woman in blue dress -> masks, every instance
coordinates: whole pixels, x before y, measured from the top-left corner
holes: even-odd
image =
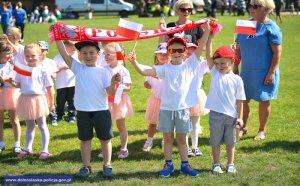
[[[236,53],[241,56],[242,63],[240,76],[241,76],[244,82],[245,91],[247,100],[244,103],[243,115],[244,125],[240,131],[240,137],[247,133],[247,121],[250,113],[249,104],[250,100],[252,99],[260,103],[258,111],[260,126],[257,134],[254,139],[259,140],[264,139],[266,135],[266,125],[267,125],[271,110],[270,100],[277,98],[279,83],[279,62],[281,57],[282,45],[282,34],[280,28],[271,20],[267,16],[275,7],[273,0],[251,0],[250,5],[250,14],[253,21],[257,21],[256,34],[254,35],[239,34],[236,39]],[[239,73],[237,64],[234,69],[235,73]]]

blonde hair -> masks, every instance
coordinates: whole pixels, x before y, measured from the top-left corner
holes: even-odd
[[[113,49],[111,50],[116,52],[116,43],[114,42],[110,42],[106,44],[105,49]]]
[[[22,8],[22,3],[20,2],[19,1],[16,5],[20,8]]]
[[[255,5],[260,5],[268,10],[268,13],[272,12],[272,11],[275,7],[274,1],[272,0],[251,0],[250,3],[250,4]]]
[[[174,10],[177,11],[179,10],[180,6],[184,4],[187,4],[191,7],[189,8],[193,8],[193,3],[189,0],[178,0],[174,5]]]
[[[21,30],[19,28],[15,27],[10,27],[9,29],[8,27],[7,33],[9,30],[12,34],[13,33],[14,36],[17,36],[17,39],[20,40],[22,35]]]
[[[13,47],[5,41],[4,40],[0,40],[0,53],[9,52],[13,52]]]
[[[28,49],[31,49],[37,51],[40,56],[42,53],[42,51],[40,47],[37,43],[28,43],[30,44],[26,44],[24,48],[24,51]]]

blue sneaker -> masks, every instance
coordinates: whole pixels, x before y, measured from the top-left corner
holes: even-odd
[[[104,166],[103,169],[103,177],[108,178],[112,178],[113,176],[112,170],[112,166]]]
[[[58,116],[57,118],[57,122],[62,121],[63,121],[63,117],[62,116]]]
[[[91,173],[91,168],[86,167],[82,167],[76,175],[78,177],[84,178],[88,177]]]
[[[69,122],[71,123],[75,123],[76,119],[75,116],[69,116]]]
[[[174,170],[174,166],[175,165],[166,163],[165,162],[164,167],[159,173],[159,176],[162,177],[167,177],[165,178],[170,177],[170,175]]]
[[[192,177],[196,177],[200,176],[200,173],[197,171],[191,168],[190,165],[182,164],[181,167],[180,172],[181,174],[185,174],[190,176]]]

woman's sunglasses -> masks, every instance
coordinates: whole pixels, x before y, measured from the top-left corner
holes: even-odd
[[[185,13],[187,10],[190,14],[192,12],[193,8],[179,8],[179,10],[183,13]]]
[[[168,52],[171,54],[173,54],[177,52],[178,53],[184,53],[185,51],[185,49],[168,49]]]
[[[257,9],[263,6],[260,5],[255,5],[257,4],[251,5],[250,3],[250,8]]]

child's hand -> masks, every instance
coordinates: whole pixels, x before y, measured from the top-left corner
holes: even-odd
[[[2,37],[6,40],[8,40],[8,36],[5,34],[4,33]]]
[[[151,85],[147,82],[149,81],[145,81],[144,83],[144,87],[148,89],[151,89]]]
[[[236,128],[240,128],[243,127],[243,120],[241,119],[237,119],[236,122]]]
[[[131,63],[136,61],[136,55],[135,51],[131,51],[133,52],[130,52],[127,58]]]
[[[162,29],[166,28],[166,24],[165,19],[164,17],[161,17],[159,23],[159,28]]]
[[[116,73],[116,74],[112,76],[111,83],[114,84],[115,84],[121,81],[121,75],[118,73]]]
[[[210,20],[207,20],[204,25],[204,27],[203,27],[205,31],[211,31],[210,22]]]

